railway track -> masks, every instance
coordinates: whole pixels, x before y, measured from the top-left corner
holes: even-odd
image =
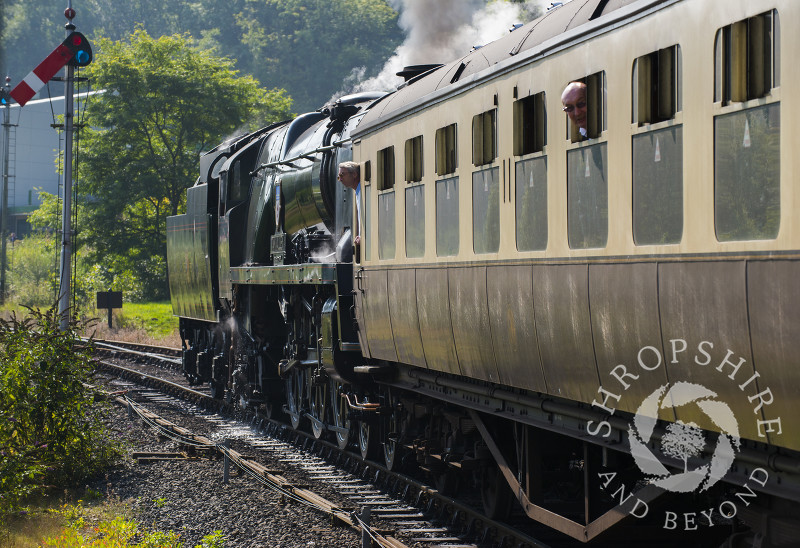
[[[412,545],[441,548],[528,547],[546,548],[550,546],[506,524],[489,519],[470,506],[443,494],[419,480],[387,469],[350,452],[340,450],[335,444],[316,439],[304,432],[292,430],[288,425],[252,412],[246,413],[211,397],[207,389],[187,386],[178,374],[180,360],[175,361],[174,353],[144,346],[94,341],[101,355],[159,367],[154,374],[152,369],[147,373],[138,365],[126,366],[104,359],[99,361],[104,370],[152,390],[143,392],[145,399],[159,404],[174,399],[192,407],[190,413],[203,417],[219,429],[215,439],[208,438],[215,450],[224,454],[245,473],[261,481],[269,471],[245,463],[240,452],[227,448],[222,442],[226,440],[244,443],[254,451],[269,454],[281,462],[300,468],[312,483],[319,482],[331,487],[360,511],[346,514],[354,527],[364,528],[363,520],[370,519],[379,524],[374,539],[381,546],[403,546],[401,542],[381,533],[393,532]],[[337,506],[326,501],[320,505],[329,512]],[[155,419],[148,419],[153,426],[160,423]],[[377,541],[379,535],[387,544]]]

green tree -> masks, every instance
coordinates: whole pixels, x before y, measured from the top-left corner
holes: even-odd
[[[242,41],[250,49],[253,65],[246,68],[268,85],[280,85],[290,90],[299,110],[313,110],[325,103],[333,94],[341,89],[344,78],[356,67],[366,67],[366,76],[374,76],[404,38],[397,24],[398,14],[383,0],[341,0],[334,2],[327,0],[248,0],[236,18],[243,32]]]
[[[214,146],[226,136],[291,116],[291,100],[283,90],[263,91],[254,78],[237,74],[230,59],[215,56],[191,44],[188,36],[174,35],[155,39],[140,28],[125,42],[101,38],[95,45],[98,53],[87,71],[96,88],[106,92],[94,97],[88,106],[86,120],[91,128],[84,131],[79,177],[84,191],[93,198],[85,204],[86,218],[82,230],[84,240],[90,247],[95,262],[116,261],[123,264],[122,269],[136,271],[142,278],[148,298],[163,298],[166,294],[166,256],[165,234],[166,216],[178,214],[185,198],[185,189],[197,178],[199,153]]]
[[[28,307],[37,307],[51,305],[56,297],[57,267],[56,242],[53,236],[45,234],[36,234],[17,241],[9,249],[9,292],[14,303]]]

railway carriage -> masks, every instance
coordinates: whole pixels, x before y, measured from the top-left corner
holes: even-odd
[[[201,159],[201,177],[190,191],[186,215],[170,218],[168,248],[173,305],[181,320],[186,375],[245,405],[287,415],[291,422],[394,467],[411,465],[430,473],[443,491],[479,481],[487,514],[503,516],[520,506],[527,516],[584,543],[644,529],[682,538],[704,527],[680,526],[666,494],[689,493],[683,515],[708,520],[703,538],[712,546],[789,545],[800,537],[797,515],[800,432],[793,415],[800,386],[796,355],[800,354],[800,242],[797,161],[799,102],[787,91],[800,88],[800,75],[790,54],[800,50],[800,4],[791,0],[736,2],[688,0],[574,0],[449,64],[419,67],[395,93],[351,96],[311,113],[222,145]],[[361,245],[352,248],[353,194],[334,181],[337,164],[350,158],[361,165],[362,207]],[[586,84],[587,138],[561,112],[561,92],[571,80]]]

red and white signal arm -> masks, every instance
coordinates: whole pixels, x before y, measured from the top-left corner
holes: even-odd
[[[92,51],[89,42],[81,32],[73,32],[17,85],[11,90],[10,95],[20,106],[24,106],[60,69],[69,63],[75,66],[86,66],[92,61]]]

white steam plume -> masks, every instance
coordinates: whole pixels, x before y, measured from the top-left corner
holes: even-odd
[[[505,0],[446,0],[389,0],[393,7],[400,12],[399,24],[406,34],[406,39],[384,66],[378,76],[362,81],[366,72],[364,67],[355,68],[343,83],[347,93],[366,91],[388,91],[396,88],[403,80],[395,74],[406,66],[424,64],[447,63],[464,55],[476,46],[482,46],[507,34],[514,24],[530,21],[542,13],[546,0],[528,0],[524,3],[513,3]]]

